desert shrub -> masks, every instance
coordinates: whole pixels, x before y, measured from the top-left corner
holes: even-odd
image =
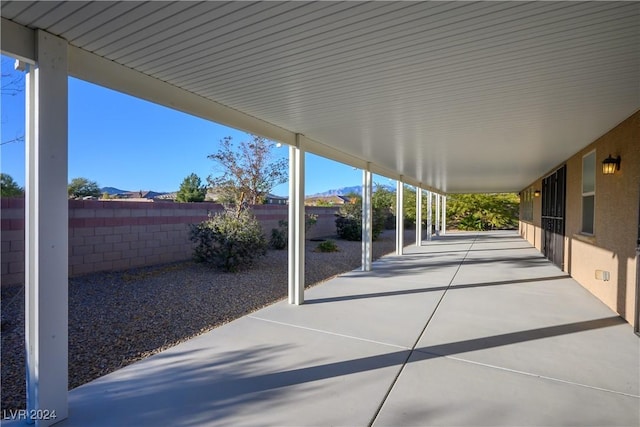
[[[384,214],[384,229],[389,230],[394,230],[396,227],[396,219],[395,215],[391,212]]]
[[[357,241],[361,240],[362,227],[361,224],[361,218],[358,219],[341,216],[337,216],[336,223],[337,234],[339,238],[346,240],[353,241]]]
[[[305,233],[309,232],[311,228],[317,224],[318,216],[317,214],[312,214],[310,213],[305,215]]]
[[[351,202],[341,206],[336,219],[336,231],[338,236],[342,239],[353,241],[360,241],[362,237],[362,203],[361,198],[353,197]],[[373,205],[372,232],[373,241],[377,239],[384,229],[386,219],[388,212],[386,208]]]
[[[274,249],[279,250],[285,249],[287,245],[288,241],[288,220],[279,220],[279,228],[273,228],[271,232],[271,237],[269,242],[269,246]],[[311,228],[316,225],[318,218],[318,214],[305,214],[305,233],[308,233]]]
[[[279,228],[273,228],[271,231],[271,237],[269,242],[269,246],[274,249],[278,250],[282,250],[286,248],[288,240],[288,236],[287,221],[281,220],[279,222]]]
[[[194,250],[194,259],[198,262],[203,262],[224,270],[234,272],[250,266],[255,259],[266,254],[267,244],[259,222],[248,209],[236,210],[225,209],[224,211],[210,216],[207,220],[200,223],[191,225],[190,240],[196,243]]]
[[[320,242],[317,246],[317,251],[322,252],[337,252],[340,250],[334,240],[327,240],[326,241]]]

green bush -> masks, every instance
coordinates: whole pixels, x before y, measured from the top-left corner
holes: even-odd
[[[227,209],[224,211],[213,215],[207,220],[199,224],[191,224],[190,239],[197,244],[194,249],[194,259],[198,262],[203,262],[224,270],[234,272],[250,266],[256,258],[266,255],[267,243],[259,223],[249,210],[245,209],[238,211]]]
[[[337,252],[340,250],[339,249],[336,243],[332,240],[327,240],[318,244],[316,249],[320,252]]]
[[[342,239],[353,241],[360,241],[362,237],[362,202],[360,197],[352,197],[352,202],[341,206],[336,221],[336,227],[337,235]],[[373,205],[372,232],[372,239],[376,240],[385,228],[385,223],[387,219],[388,211],[385,207],[374,206]]]
[[[269,246],[274,249],[279,250],[285,249],[287,245],[288,241],[288,220],[279,220],[279,228],[273,228],[271,232],[271,237],[269,242]],[[308,233],[311,228],[317,224],[318,214],[305,214],[305,233]]]
[[[339,216],[336,220],[336,224],[337,234],[339,238],[350,241],[357,241],[361,240],[362,227],[361,224],[361,219],[351,218],[343,216]]]
[[[462,230],[471,230],[475,231],[503,229],[518,229],[519,199],[517,194],[509,193],[495,193],[493,194],[452,194],[447,197],[447,226],[450,228],[456,228]]]
[[[278,250],[282,250],[286,248],[288,240],[288,236],[287,221],[281,220],[279,222],[279,228],[273,228],[271,231],[271,237],[269,242],[269,246],[274,249]]]
[[[317,214],[312,214],[310,213],[305,215],[305,233],[308,233],[311,228],[317,224],[318,216]]]

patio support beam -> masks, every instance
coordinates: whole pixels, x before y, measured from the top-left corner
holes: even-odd
[[[55,412],[56,419],[35,419],[36,426],[47,426],[67,418],[68,414],[68,203],[67,185],[68,165],[68,83],[67,63],[68,46],[66,41],[38,29],[35,33],[35,51],[38,65],[31,66],[25,80],[26,92],[26,152],[25,247],[25,331],[27,386],[27,414],[40,411]]]
[[[432,193],[431,191],[427,191],[427,222],[426,226],[427,230],[427,240],[430,241],[432,240],[432,217],[433,213],[432,206],[433,201],[432,198]]]
[[[363,172],[362,224],[362,271],[370,271],[372,267],[372,229],[373,225],[372,196],[373,189],[372,186],[372,174],[368,168]]]
[[[441,195],[437,193],[435,195],[435,232],[436,236],[439,236],[440,232],[440,213],[441,207],[440,209]]]
[[[442,202],[441,227],[441,235],[445,235],[446,233],[446,205],[447,197],[443,193],[442,198]]]
[[[403,255],[404,239],[404,206],[403,208],[404,200],[404,183],[402,179],[397,180],[396,203],[396,255]]]
[[[422,230],[422,199],[423,191],[420,187],[416,187],[416,239],[415,246],[421,246],[423,237]]]
[[[36,58],[35,45],[35,31],[1,17],[0,28],[1,32],[0,39],[0,51],[4,54],[9,55],[24,62],[33,64]]]
[[[288,301],[290,304],[301,305],[304,301],[305,244],[305,221],[304,188],[305,173],[304,168],[305,152],[299,147],[300,135],[296,134],[296,144],[291,146],[289,152],[289,200],[288,237]]]

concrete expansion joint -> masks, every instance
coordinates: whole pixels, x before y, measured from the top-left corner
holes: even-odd
[[[447,286],[443,292],[434,309],[430,316],[428,318],[422,330],[418,336],[410,350],[410,351],[397,373],[381,402],[377,410],[373,416],[368,426],[371,427],[376,421],[388,398],[405,368],[411,357],[414,353],[418,344],[424,335],[430,323],[442,302],[445,296],[451,287],[459,271],[474,245],[478,237],[476,233],[469,247],[460,261]]]
[[[557,382],[578,387],[586,388],[603,392],[616,394],[637,399],[640,399],[640,395],[637,395],[609,389],[557,378],[529,372],[489,364],[452,356],[440,354],[418,349],[414,351],[424,354],[427,354],[436,357],[442,357],[447,359],[482,367],[488,368],[525,376],[537,378],[543,380]]]
[[[411,348],[390,343],[383,342],[364,338],[350,335],[342,334],[325,330],[314,328],[307,327],[299,325],[267,319],[252,315],[246,316],[252,319],[266,322],[295,328],[309,331],[321,333],[334,336],[377,344],[391,347],[404,350],[411,350]]]

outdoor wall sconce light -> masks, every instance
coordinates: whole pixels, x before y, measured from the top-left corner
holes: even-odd
[[[534,197],[539,197],[541,194],[540,190],[535,190],[534,193]]]
[[[620,155],[615,158],[613,158],[610,154],[609,157],[605,159],[602,163],[602,172],[604,175],[613,174],[618,170],[620,170],[620,165],[621,159]]]

